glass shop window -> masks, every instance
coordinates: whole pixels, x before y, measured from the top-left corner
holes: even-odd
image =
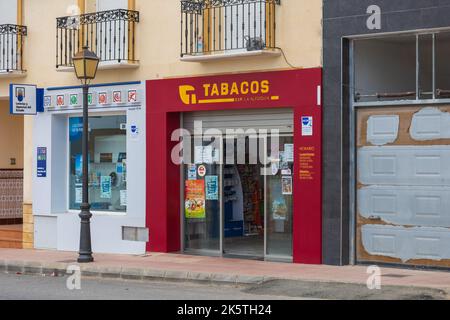
[[[127,207],[127,175],[126,116],[117,115],[119,116],[101,116],[89,118],[89,152],[88,156],[89,160],[89,199],[92,211],[109,212],[125,212]],[[83,126],[81,117],[70,117],[69,122],[70,151],[69,204],[69,210],[79,210],[82,200],[82,130]]]
[[[414,100],[416,97],[416,49],[416,35],[402,35],[382,38],[358,40],[354,40],[354,51],[353,55],[354,71],[354,85],[355,101],[359,102],[392,100]]]
[[[445,32],[441,33],[437,33],[435,43],[436,41],[436,97],[439,99],[446,99],[450,98],[450,59],[449,61],[450,53],[450,32]]]

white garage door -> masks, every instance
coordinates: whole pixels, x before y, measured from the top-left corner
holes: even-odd
[[[357,158],[357,258],[359,262],[376,262],[428,266],[450,267],[450,107],[400,107],[392,108],[362,109],[358,111]]]

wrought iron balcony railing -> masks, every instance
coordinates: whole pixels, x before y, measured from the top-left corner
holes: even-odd
[[[230,51],[252,51],[276,48],[276,21],[275,17],[276,5],[280,5],[280,0],[181,0],[181,56],[191,56]]]
[[[8,24],[0,25],[0,73],[24,72],[23,67],[23,48],[24,38],[27,34],[27,27],[18,25]]]
[[[133,63],[137,62],[135,52],[135,31],[136,25],[139,21],[139,12],[122,9],[83,14],[78,16],[70,16],[57,18],[57,29],[56,40],[57,44],[56,59],[57,68],[62,67],[73,67],[72,57],[85,45],[91,50],[97,54],[102,62],[128,62]]]

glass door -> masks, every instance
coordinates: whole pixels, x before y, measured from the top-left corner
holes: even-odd
[[[245,137],[245,157],[240,156],[238,144],[243,143],[235,139],[233,148],[221,137],[200,140],[192,137],[185,141],[183,158],[190,160],[183,164],[183,231],[184,249],[187,253],[275,260],[292,260],[293,202],[293,187],[294,151],[292,134],[274,137],[259,136],[251,138]]]
[[[182,210],[183,218],[184,250],[188,252],[213,255],[221,255],[222,249],[222,169],[220,158],[220,144],[213,137],[211,141],[205,141],[192,137],[188,141],[184,141],[183,158],[185,162],[183,166],[183,171],[184,204]]]
[[[231,257],[239,257],[255,259],[264,259],[264,177],[261,169],[263,168],[258,156],[260,148],[265,150],[265,142],[260,140],[259,136],[255,135],[253,136],[243,136],[231,138],[227,137],[224,146],[224,153],[226,157],[223,173],[224,197],[224,255]]]
[[[265,234],[265,253],[266,259],[292,259],[293,253],[292,235],[293,233],[293,182],[294,154],[293,135],[288,136],[272,137],[267,139],[267,154],[269,158],[267,160],[267,172],[265,176],[265,219],[266,223]]]

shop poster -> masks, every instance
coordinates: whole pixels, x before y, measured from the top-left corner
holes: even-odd
[[[292,176],[283,176],[282,179],[282,194],[285,195],[292,195],[293,193],[293,183]]]
[[[188,168],[188,180],[197,180],[197,166],[195,165],[189,165]]]
[[[77,183],[75,190],[75,203],[77,204],[81,204],[82,202],[82,185],[78,184]]]
[[[203,146],[195,146],[194,150],[194,154],[195,164],[202,164],[203,162]]]
[[[288,208],[287,208],[285,200],[282,198],[278,198],[272,201],[272,214],[273,220],[280,220],[285,221],[287,220]]]
[[[202,163],[208,164],[212,164],[213,162],[213,147],[211,146],[207,146],[203,148],[203,161]]]
[[[101,179],[101,191],[100,198],[105,199],[111,199],[112,195],[111,186],[111,177],[109,176],[102,176]]]
[[[286,160],[286,152],[282,151],[284,152],[280,152],[280,156],[281,162],[280,166],[281,174],[284,175],[290,175],[292,174],[290,169],[289,164]]]
[[[206,191],[206,200],[211,201],[215,201],[219,200],[218,177],[219,176],[207,176],[205,177]]]
[[[185,183],[185,215],[187,219],[206,219],[205,196],[205,180],[186,180]]]
[[[127,190],[121,190],[120,193],[120,205],[126,207],[127,205]]]
[[[292,144],[285,144],[284,147],[284,161],[290,163],[294,162],[294,145]]]

